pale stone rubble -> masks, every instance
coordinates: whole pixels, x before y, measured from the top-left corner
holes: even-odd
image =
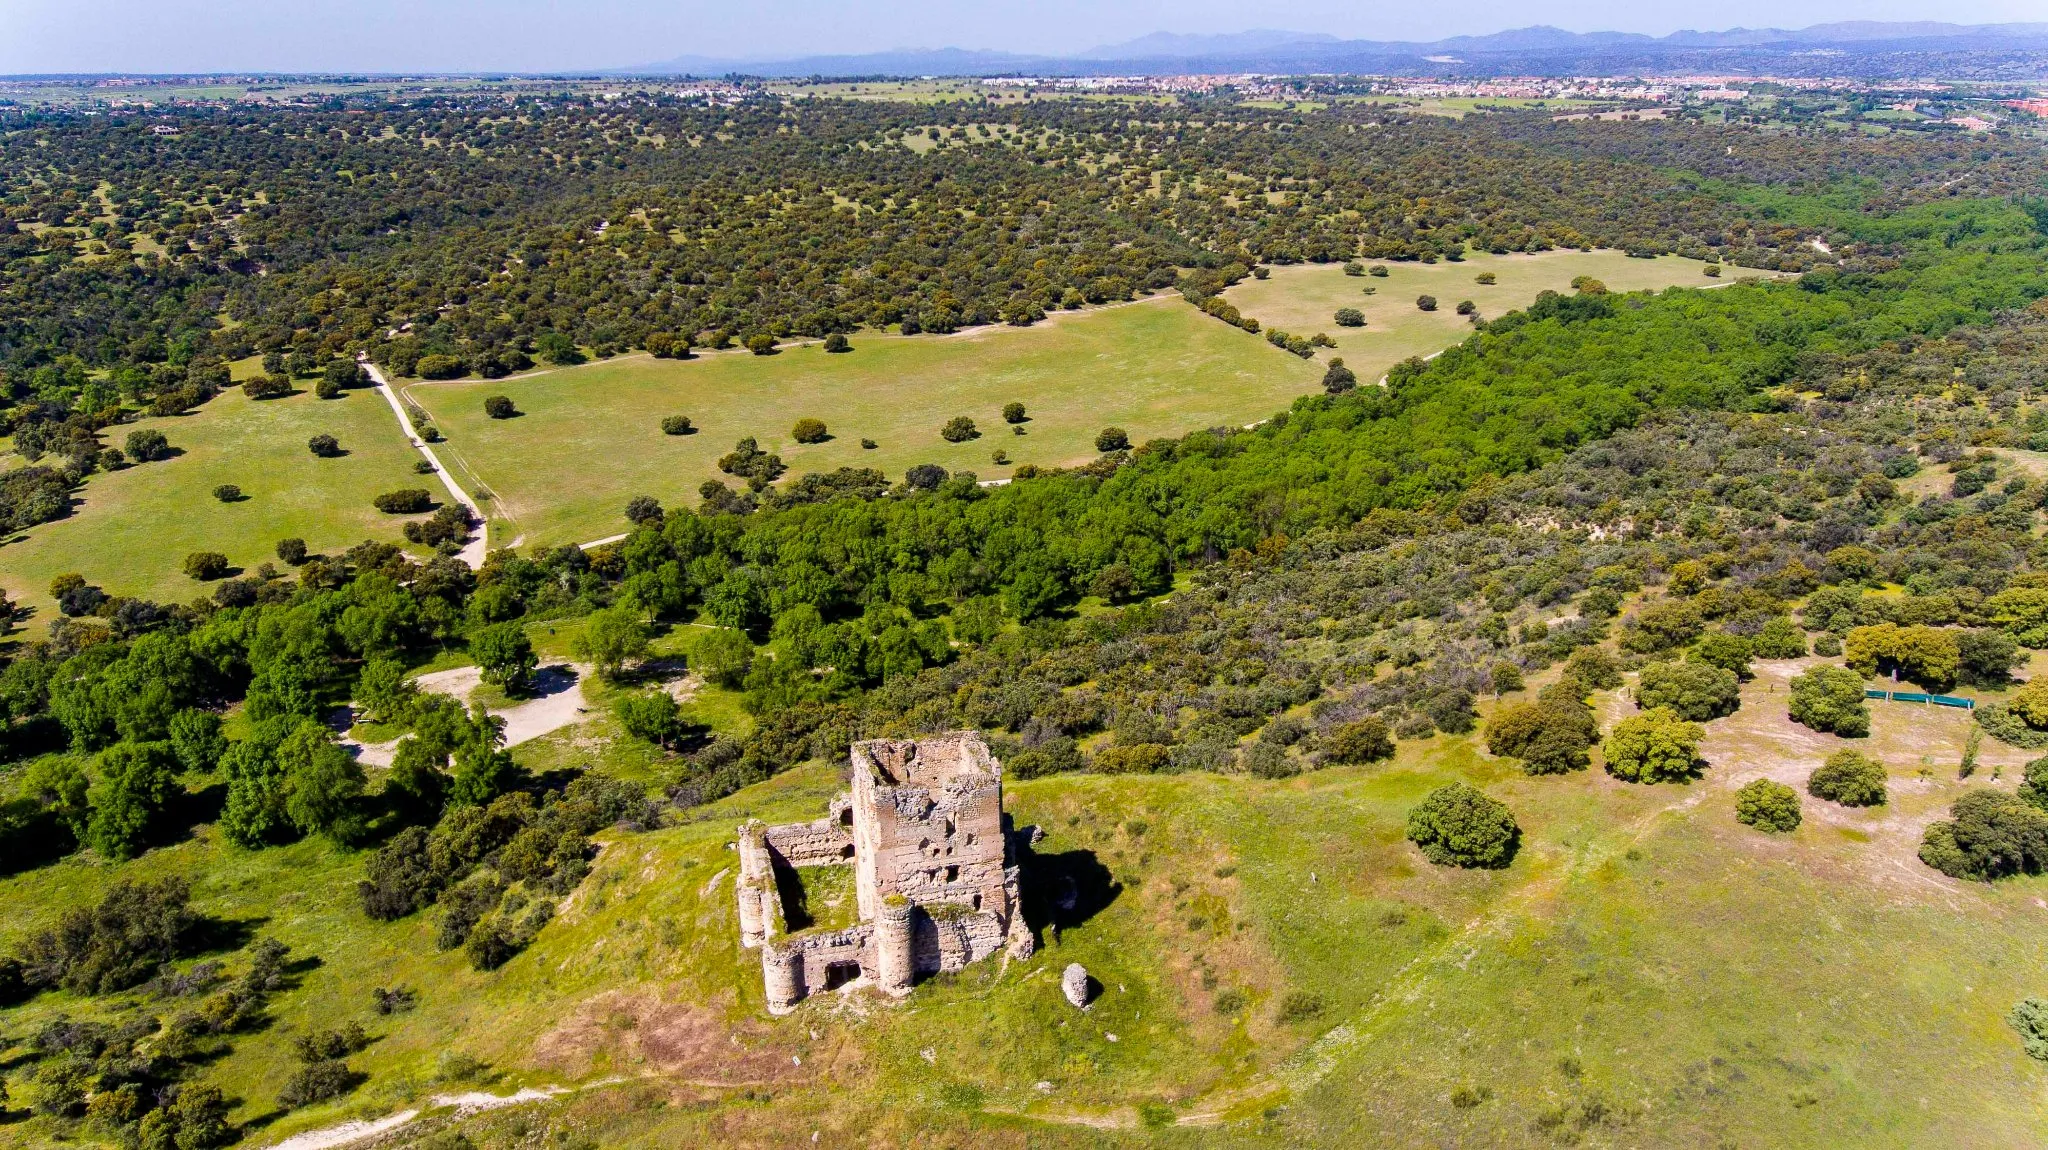
[[[1029,957],[1035,944],[1020,910],[1019,871],[1001,807],[1001,768],[977,732],[957,731],[915,740],[869,740],[851,747],[851,790],[834,799],[824,820],[768,827],[756,819],[740,827],[737,893],[742,944],[761,949],[768,1011],[785,1014],[809,994],[862,978],[893,996],[907,995],[918,976],[953,971],[1002,951],[1015,958]],[[859,922],[839,931],[802,931],[778,938],[785,918],[776,879],[777,868],[852,864]]]

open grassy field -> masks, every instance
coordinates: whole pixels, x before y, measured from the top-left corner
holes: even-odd
[[[1265,418],[1318,384],[1322,369],[1201,314],[1174,295],[1126,305],[1061,314],[1034,328],[985,328],[946,337],[861,334],[852,353],[831,356],[815,345],[792,347],[768,358],[728,351],[675,362],[636,356],[498,381],[411,384],[405,394],[427,409],[450,442],[439,451],[463,482],[493,492],[491,546],[589,541],[622,531],[624,503],[639,493],[694,504],[699,483],[719,476],[714,462],[745,435],[782,456],[794,474],[847,466],[879,468],[892,479],[925,461],[990,479],[1006,477],[1014,464],[1063,465],[1092,459],[1095,432],[1111,423],[1126,428],[1134,440]],[[1246,314],[1299,335],[1327,331],[1361,379],[1371,381],[1405,356],[1430,354],[1465,337],[1471,326],[1451,311],[1458,299],[1474,298],[1489,315],[1527,304],[1543,289],[1566,290],[1574,276],[1593,275],[1618,290],[1708,282],[1691,260],[1631,260],[1617,252],[1561,252],[1527,256],[1475,256],[1459,264],[1393,264],[1389,278],[1345,277],[1337,265],[1281,267],[1266,281],[1248,280],[1227,294]],[[793,443],[789,427],[802,415],[824,419],[835,438],[813,447]],[[982,437],[956,445],[939,438],[939,428],[955,414],[974,418]],[[503,422],[483,415],[482,399],[497,393],[511,397],[523,415]],[[1000,421],[1000,408],[1011,399],[1025,403],[1032,417],[1019,437]],[[668,414],[688,414],[701,430],[691,437],[664,436],[658,422]],[[1338,306],[1358,306],[1369,317],[1366,329],[1339,329],[1330,318]],[[1439,295],[1440,311],[1422,314],[1413,302],[1422,291]],[[1490,269],[1501,282],[1481,287],[1471,277]],[[991,462],[995,450],[1007,452],[1010,467]]]
[[[436,450],[465,484],[480,484],[494,494],[492,545],[582,542],[622,531],[624,503],[639,493],[694,506],[702,480],[720,476],[714,462],[744,436],[754,436],[798,473],[848,466],[880,468],[892,479],[926,461],[992,479],[1011,473],[990,459],[1000,449],[1015,463],[1062,464],[1094,458],[1094,434],[1106,424],[1122,425],[1136,439],[1261,418],[1316,385],[1317,369],[1187,305],[1176,295],[1064,315],[1030,328],[985,328],[946,337],[857,334],[850,354],[827,354],[817,345],[791,347],[769,358],[728,351],[675,362],[636,356],[500,381],[410,385],[405,392],[429,411],[450,442]],[[825,420],[834,439],[806,447],[789,438],[794,420],[805,415]],[[957,414],[974,419],[981,438],[954,445],[939,437],[940,427]],[[524,415],[492,421],[481,410],[485,396],[509,395]],[[658,424],[668,414],[688,414],[701,430],[687,437],[664,436]],[[1001,407],[1011,400],[1025,403],[1031,418],[1020,437],[1001,420]]]
[[[47,589],[55,575],[74,571],[112,593],[180,603],[211,591],[182,574],[183,560],[193,550],[221,551],[236,566],[249,570],[273,556],[277,539],[299,535],[314,552],[338,550],[370,538],[398,543],[402,518],[376,512],[370,501],[379,493],[405,487],[438,488],[438,484],[411,471],[417,456],[402,437],[386,402],[371,389],[354,390],[335,400],[318,400],[310,391],[257,403],[233,389],[184,416],[139,421],[109,430],[107,442],[121,447],[129,430],[158,428],[181,454],[171,459],[93,475],[76,495],[71,515],[0,541],[0,584],[10,596],[37,609],[36,628],[55,613]],[[332,433],[348,455],[319,459],[306,448],[310,436]],[[224,504],[210,495],[216,485],[239,485],[245,498]]]
[[[1807,822],[1791,835],[1768,836],[1733,821],[1733,790],[1759,773],[1795,782],[1841,743],[1784,719],[1784,682],[1803,662],[1762,663],[1736,715],[1709,725],[1707,776],[1691,785],[1631,786],[1599,772],[1531,779],[1459,736],[1404,743],[1395,762],[1274,782],[1212,775],[1047,778],[1005,788],[1016,822],[1046,829],[1037,864],[1085,877],[1081,913],[1044,932],[1036,958],[929,981],[903,1004],[824,994],[783,1020],[764,1016],[757,961],[737,946],[731,904],[731,829],[741,818],[812,818],[841,783],[836,764],[802,768],[645,835],[610,833],[596,869],[532,948],[492,975],[433,949],[430,915],[378,925],[353,906],[363,858],[317,844],[237,853],[207,829],[119,868],[74,860],[0,879],[0,950],[128,875],[190,874],[202,909],[317,958],[274,1006],[275,1021],[208,1069],[267,1143],[295,1132],[424,1105],[435,1093],[559,1086],[571,1093],[463,1122],[476,1146],[527,1144],[537,1137],[608,1146],[796,1142],[1045,1145],[1925,1146],[2032,1146],[2048,1136],[2047,1076],[2001,1022],[2012,1001],[2044,991],[2037,956],[2048,879],[1956,884],[1912,860],[1920,828],[1968,785],[2012,786],[2021,754],[1987,745],[1977,780],[1955,778],[1967,722],[1961,715],[1880,702],[1866,748],[1890,767],[1892,805],[1859,812],[1805,800]],[[1524,832],[1521,854],[1502,872],[1434,868],[1401,839],[1405,810],[1450,779],[1470,781],[1511,805]],[[378,1038],[352,1061],[370,1080],[345,1101],[285,1114],[273,1109],[292,1034],[354,1020]],[[47,1018],[104,1010],[101,1002],[51,993],[0,1015],[0,1033],[17,1040]],[[1059,1000],[1057,971],[1079,960],[1105,988],[1086,1015]],[[370,988],[397,984],[420,991],[417,1011],[385,1017],[370,1012]],[[45,1129],[34,1118],[0,1127],[0,1146],[35,1146]],[[1629,707],[1610,692],[1600,703],[1609,722]],[[412,1132],[456,1121],[443,1107]]]
[[[1631,258],[1615,250],[1502,255],[1475,254],[1460,262],[1386,262],[1387,277],[1346,276],[1338,264],[1277,266],[1266,280],[1248,279],[1225,292],[1226,299],[1265,326],[1305,337],[1322,331],[1336,340],[1337,348],[1321,354],[1341,356],[1364,383],[1377,379],[1394,363],[1411,355],[1429,355],[1466,337],[1472,324],[1454,311],[1459,301],[1471,299],[1484,319],[1530,304],[1541,290],[1569,292],[1571,279],[1588,274],[1615,291],[1656,290],[1671,286],[1699,287],[1718,282],[1702,275],[1702,263],[1670,256],[1649,260]],[[1342,328],[1333,321],[1337,308],[1356,307],[1367,321],[1364,328]],[[1418,296],[1434,295],[1439,309],[1428,314],[1417,309]],[[1488,286],[1474,281],[1481,273],[1492,273],[1498,282]]]

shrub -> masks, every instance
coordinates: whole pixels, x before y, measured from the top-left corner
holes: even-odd
[[[1390,274],[1388,268],[1382,264],[1375,264],[1367,269],[1367,275],[1378,278],[1386,278]]]
[[[1436,789],[1408,814],[1406,834],[1434,864],[1451,866],[1497,868],[1510,864],[1519,842],[1519,829],[1508,807],[1464,783],[1453,783]]]
[[[2007,1017],[2007,1023],[2020,1035],[2024,1052],[2031,1058],[2042,1061],[2048,1061],[2048,1000],[2030,997],[2014,1005]]]
[[[297,566],[305,562],[309,551],[304,540],[296,537],[289,537],[278,541],[275,552],[279,560],[291,566]]]
[[[75,908],[61,915],[56,926],[31,937],[23,951],[25,981],[32,987],[60,986],[79,994],[108,994],[139,985],[186,951],[201,920],[189,908],[189,887],[183,879],[172,877],[142,882],[120,881],[95,906]]]
[[[1768,832],[1786,833],[1798,828],[1802,819],[1798,795],[1792,788],[1765,778],[1758,778],[1746,784],[1738,790],[1736,798],[1736,816],[1739,822]]]
[[[2029,761],[2023,768],[2022,782],[2016,791],[2017,797],[2040,809],[2048,810],[2048,756]]]
[[[243,497],[243,493],[237,484],[222,484],[213,488],[211,493],[214,498],[224,503],[232,503],[240,501]]]
[[[1128,449],[1130,445],[1129,435],[1122,427],[1108,426],[1098,432],[1094,442],[1097,451],[1103,453]]]
[[[378,495],[373,501],[373,505],[383,513],[407,515],[423,513],[430,509],[432,502],[429,492],[423,489],[403,489]]]
[[[940,431],[941,437],[950,442],[959,443],[978,437],[979,433],[972,419],[965,416],[956,416],[949,420]]]
[[[328,434],[319,434],[311,437],[308,441],[308,449],[314,456],[322,458],[331,458],[341,456],[341,449],[336,437]]]
[[[1563,677],[1577,680],[1590,690],[1613,689],[1623,682],[1620,665],[1611,654],[1601,647],[1582,647],[1573,651],[1567,660],[1563,672]]]
[[[844,353],[849,352],[853,349],[844,333],[833,332],[824,339],[823,350],[828,353]]]
[[[1620,643],[1624,650],[1648,654],[1654,654],[1684,646],[1698,638],[1703,628],[1703,621],[1699,608],[1688,599],[1663,599],[1645,606],[1624,623]]]
[[[1097,753],[1093,766],[1096,771],[1107,774],[1148,774],[1159,773],[1171,767],[1171,756],[1168,747],[1155,743],[1143,743],[1130,746],[1114,746]]]
[[[158,461],[169,457],[171,453],[167,438],[161,430],[143,429],[130,432],[126,440],[126,455],[136,463]]]
[[[1355,388],[1357,384],[1356,373],[1346,365],[1341,357],[1333,357],[1328,364],[1322,382],[1325,392],[1333,395],[1345,393]]]
[[[1766,659],[1785,659],[1802,657],[1808,652],[1804,634],[1791,620],[1779,617],[1770,620],[1752,641],[1752,653],[1755,658]]]
[[[1417,298],[1416,305],[1422,312],[1434,312],[1438,306],[1437,300],[1431,295],[1424,294]]]
[[[1310,1021],[1322,1015],[1327,1007],[1321,995],[1311,991],[1293,990],[1283,995],[1277,1011],[1278,1020],[1283,1023],[1297,1023]]]
[[[1396,748],[1386,724],[1376,717],[1368,718],[1341,724],[1331,729],[1323,738],[1324,753],[1329,761],[1341,764],[1363,764],[1391,758]]]
[[[1744,680],[1752,677],[1750,661],[1755,655],[1755,646],[1752,639],[1719,631],[1705,633],[1697,642],[1688,656],[1688,660],[1724,669]]]
[[[796,421],[792,429],[792,437],[797,443],[808,444],[823,443],[830,438],[827,426],[822,420],[806,417]]]
[[[1638,704],[1645,709],[1668,708],[1681,718],[1695,722],[1703,722],[1733,713],[1739,707],[1739,684],[1735,671],[1703,662],[1653,663],[1643,666],[1635,694]]]
[[[459,357],[443,354],[432,354],[420,357],[414,369],[421,378],[431,380],[441,380],[458,378],[465,373],[465,364]]]
[[[514,403],[509,397],[502,395],[496,395],[485,398],[483,406],[485,412],[489,418],[496,420],[510,419],[519,414]]]
[[[1854,672],[1841,667],[1821,666],[1791,679],[1788,715],[1794,721],[1815,730],[1847,737],[1863,737],[1869,734],[1869,712],[1864,699],[1864,679]]]
[[[744,345],[748,351],[757,356],[764,356],[776,354],[778,347],[778,339],[769,333],[756,333],[745,340]]]
[[[1006,423],[1014,425],[1021,424],[1027,421],[1026,407],[1023,403],[1014,401],[1005,404],[1002,410],[1002,417]]]
[[[324,1059],[303,1064],[287,1081],[278,1096],[280,1104],[288,1108],[295,1108],[334,1098],[351,1091],[364,1080],[365,1076],[355,1071],[345,1062],[339,1059]]]
[[[1475,302],[1471,300],[1463,300],[1458,303],[1454,309],[1457,314],[1463,316],[1475,316],[1477,311]]]
[[[317,399],[330,400],[340,398],[343,390],[341,386],[328,379],[323,378],[315,382],[314,391]]]
[[[1669,709],[1657,708],[1623,720],[1617,724],[1602,747],[1608,773],[1627,781],[1648,783],[1689,778],[1698,774],[1705,765],[1698,755],[1698,744],[1704,733],[1697,724],[1684,720]]]
[[[668,435],[675,436],[690,435],[696,430],[689,416],[680,415],[672,415],[663,418],[660,425],[663,432]]]
[[[1365,326],[1367,321],[1359,309],[1347,307],[1338,309],[1334,315],[1334,321],[1339,327],[1356,328]]]
[[[203,581],[210,581],[224,577],[231,568],[228,559],[223,553],[208,551],[201,551],[188,554],[184,561],[183,569],[185,574],[192,579]]]
[[[1881,805],[1886,802],[1886,775],[1882,765],[1853,749],[1844,749],[1830,756],[1823,765],[1810,774],[1807,785],[1808,793],[1815,797],[1849,806],[1866,806]]]
[[[354,361],[346,359],[335,359],[328,362],[322,370],[322,382],[332,385],[337,394],[342,389],[363,386],[369,382],[367,372]]]
[[[291,394],[292,388],[290,380],[287,376],[273,374],[251,378],[240,385],[244,395],[253,400],[267,400],[281,397]]]
[[[1928,865],[1952,877],[1987,881],[2018,874],[2038,874],[2048,862],[2048,814],[2019,798],[1997,790],[1977,790],[1965,794],[1950,806],[1951,820],[1931,823],[1924,833],[1918,856]]]
[[[1599,738],[1598,726],[1590,708],[1568,695],[1549,693],[1547,698],[1498,710],[1488,722],[1485,736],[1488,750],[1497,755],[1522,760],[1525,772],[1533,775],[1563,773],[1589,766],[1587,751]]]
[[[1475,276],[1475,283],[1482,285],[1494,285],[1497,281],[1496,273],[1491,272],[1482,272]]]

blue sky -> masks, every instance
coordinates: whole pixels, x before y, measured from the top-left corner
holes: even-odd
[[[348,71],[553,70],[627,66],[688,55],[762,59],[907,47],[954,46],[1028,52],[1071,51],[1160,31],[1210,33],[1268,27],[1377,39],[1430,39],[1544,23],[1579,31],[1618,30],[1663,34],[1680,28],[1791,27],[1844,19],[1931,19],[1971,23],[2048,19],[2048,2],[2030,0],[1736,0],[1682,4],[1613,0],[1518,0],[1514,4],[1451,0],[1422,4],[1382,0],[1063,0],[522,0],[0,0],[0,73],[262,70]]]

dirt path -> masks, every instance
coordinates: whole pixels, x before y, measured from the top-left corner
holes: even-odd
[[[530,696],[513,706],[491,709],[491,714],[505,722],[505,746],[515,746],[584,720],[588,708],[582,685],[592,668],[579,664],[549,664],[536,671]],[[470,666],[429,673],[414,680],[421,690],[447,695],[465,703],[481,683],[480,669]],[[344,738],[341,744],[354,749],[359,762],[373,766],[390,766],[398,741],[367,744]]]
[[[364,360],[362,365],[393,411],[402,432],[427,461],[431,463],[449,494],[457,503],[468,509],[478,526],[474,537],[458,554],[458,558],[472,570],[481,569],[487,550],[488,525],[479,506],[457,483],[431,447],[418,434],[400,400],[378,368]]]
[[[370,1140],[403,1128],[421,1116],[423,1109],[410,1109],[376,1120],[354,1120],[297,1135],[272,1145],[268,1150],[330,1150]],[[427,1109],[454,1108],[460,1115],[547,1100],[570,1091],[569,1088],[551,1086],[543,1088],[523,1088],[510,1095],[502,1096],[481,1092],[435,1095],[428,1102]],[[608,1080],[591,1086],[608,1084]]]

